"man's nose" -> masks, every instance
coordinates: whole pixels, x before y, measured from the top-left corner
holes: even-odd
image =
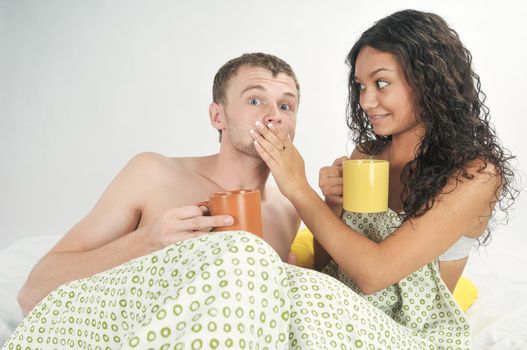
[[[281,123],[281,112],[277,105],[272,105],[267,108],[266,113],[264,119],[265,124],[267,125],[270,123]]]

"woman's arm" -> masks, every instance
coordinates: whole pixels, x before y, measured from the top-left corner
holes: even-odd
[[[269,128],[259,129],[260,134],[253,133],[257,150],[269,167],[281,191],[293,204],[304,222],[316,239],[350,278],[354,280],[363,293],[370,294],[382,289],[400,280],[438,257],[466,233],[478,230],[485,226],[492,211],[492,205],[495,201],[496,191],[499,185],[499,177],[494,174],[490,164],[485,173],[478,173],[479,166],[475,164],[466,170],[475,177],[471,180],[465,179],[458,183],[454,176],[449,182],[430,210],[420,217],[407,221],[388,238],[379,243],[375,243],[352,229],[340,221],[309,185],[305,176],[303,160],[298,152],[277,126]],[[285,144],[286,149],[280,152],[279,144]]]
[[[489,174],[480,174],[476,172],[473,180],[465,180],[455,186],[455,178],[448,184],[445,193],[439,197],[433,207],[422,216],[406,222],[389,237],[380,243],[376,243],[364,237],[350,228],[335,217],[314,191],[306,189],[292,194],[290,199],[297,210],[318,241],[348,276],[355,281],[363,293],[370,294],[397,282],[416,270],[437,258],[458,240],[462,235],[474,231],[482,232],[492,211],[492,204],[498,184],[497,176]]]
[[[321,168],[319,172],[319,186],[324,196],[324,201],[331,209],[340,220],[343,208],[343,161],[350,159],[365,159],[369,157],[365,154],[360,152],[358,148],[355,148],[352,153],[350,158],[343,156],[335,159],[332,165]],[[314,238],[314,251],[315,269],[320,271],[331,261],[331,257],[319,242]]]

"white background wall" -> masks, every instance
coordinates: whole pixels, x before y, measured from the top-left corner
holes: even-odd
[[[261,51],[276,54],[291,63],[301,83],[302,97],[295,143],[305,156],[309,180],[316,187],[319,168],[351,150],[345,125],[346,75],[345,56],[360,33],[380,18],[400,9],[411,8],[435,12],[441,15],[456,29],[474,57],[474,66],[481,77],[496,128],[504,144],[517,155],[519,172],[527,173],[526,134],[527,32],[524,27],[527,10],[522,1],[388,1],[273,1],[236,0],[232,1],[52,1],[0,0],[0,248],[20,237],[38,234],[63,234],[87,213],[110,181],[133,155],[142,151],[153,151],[172,156],[188,156],[216,153],[218,133],[209,126],[207,110],[211,97],[212,78],[217,70],[226,60],[247,52]],[[507,226],[498,229],[496,236],[509,237],[511,248],[520,246],[518,240],[525,242],[526,199],[520,197],[515,214]]]

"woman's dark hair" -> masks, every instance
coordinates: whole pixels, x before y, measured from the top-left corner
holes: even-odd
[[[391,136],[376,135],[366,114],[359,104],[360,90],[354,80],[356,59],[362,48],[368,46],[377,50],[393,54],[401,66],[406,80],[412,88],[417,118],[424,125],[426,132],[416,151],[416,158],[405,165],[401,174],[403,211],[405,220],[422,215],[433,206],[436,197],[441,193],[449,178],[455,174],[458,182],[464,178],[469,180],[473,178],[466,170],[468,163],[474,160],[483,160],[480,173],[487,167],[487,163],[493,164],[501,182],[496,198],[500,210],[506,211],[514,201],[519,191],[513,187],[514,173],[509,161],[515,157],[502,147],[489,120],[489,109],[484,105],[485,95],[482,91],[479,77],[472,69],[472,56],[461,42],[457,33],[438,15],[411,10],[405,10],[393,14],[380,20],[362,34],[347,56],[347,63],[350,67],[349,82],[349,99],[347,111],[347,123],[351,131],[352,140],[364,154],[375,155],[385,149],[391,142]]]

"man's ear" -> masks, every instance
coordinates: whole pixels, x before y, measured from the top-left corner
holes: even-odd
[[[212,102],[209,106],[209,113],[210,121],[213,127],[218,130],[222,130],[225,129],[225,116],[224,109],[222,105],[218,103]]]

